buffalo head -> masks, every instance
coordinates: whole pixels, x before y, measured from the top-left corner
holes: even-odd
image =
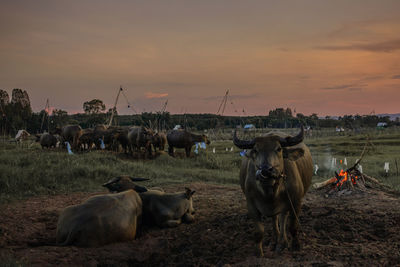
[[[112,179],[102,185],[102,186],[107,188],[110,192],[120,192],[132,189],[139,193],[146,192],[148,188],[140,186],[139,186],[134,183],[134,182],[141,181],[145,181],[150,179],[144,178],[136,178],[124,175],[125,176],[119,176]]]
[[[273,190],[273,187],[278,184],[279,178],[283,177],[284,173],[284,159],[295,160],[304,155],[304,149],[292,147],[302,142],[304,138],[304,129],[302,125],[300,132],[295,136],[286,136],[278,135],[274,133],[270,133],[264,136],[254,138],[253,140],[241,140],[237,138],[235,129],[233,140],[234,144],[239,148],[248,150],[246,156],[253,162],[256,179],[260,181],[269,191]]]

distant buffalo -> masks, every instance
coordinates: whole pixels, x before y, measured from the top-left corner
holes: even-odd
[[[56,128],[56,129],[55,133],[60,135],[62,138],[63,143],[65,142],[69,142],[75,150],[76,148],[77,150],[79,143],[79,139],[80,137],[83,133],[82,128],[78,125],[67,125],[61,128]]]
[[[154,135],[152,139],[152,143],[154,147],[155,152],[157,148],[161,151],[164,151],[166,143],[167,143],[167,138],[165,134],[160,132],[159,132],[155,134]]]
[[[58,145],[57,144],[59,141],[56,136],[48,133],[44,133],[40,135],[36,135],[37,138],[36,141],[39,141],[42,148],[54,148]]]
[[[148,153],[150,157],[152,153],[151,148],[151,142],[153,138],[153,132],[151,129],[144,127],[132,127],[129,131],[128,135],[129,145],[130,143],[132,154],[134,150],[135,150],[139,151],[143,146],[147,152],[149,152]]]
[[[196,143],[205,142],[206,144],[210,144],[210,142],[207,137],[206,135],[199,135],[191,133],[185,130],[171,130],[167,135],[168,147],[169,145],[168,151],[171,156],[174,156],[174,147],[179,148],[185,148],[186,156],[189,157],[190,155],[191,149]]]

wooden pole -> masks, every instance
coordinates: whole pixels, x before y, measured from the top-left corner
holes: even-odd
[[[398,167],[397,158],[395,159],[396,173],[397,178],[399,176]]]

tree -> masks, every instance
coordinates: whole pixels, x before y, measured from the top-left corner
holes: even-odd
[[[94,99],[90,101],[88,101],[83,103],[83,109],[85,113],[90,115],[93,114],[98,114],[105,111],[106,108],[104,102],[98,99]]]
[[[51,117],[50,124],[54,127],[61,127],[66,124],[67,124],[68,120],[68,115],[67,111],[59,109],[54,109]]]

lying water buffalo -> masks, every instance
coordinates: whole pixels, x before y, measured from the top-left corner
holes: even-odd
[[[79,140],[79,139],[83,132],[82,133],[82,128],[78,125],[67,125],[61,128],[56,128],[56,129],[55,133],[60,135],[62,138],[62,143],[67,142],[69,142],[75,150],[76,149],[78,148]]]
[[[59,141],[56,136],[48,133],[44,133],[40,135],[36,135],[37,139],[40,139],[35,141],[39,141],[42,148],[46,147],[47,148],[54,148],[58,145],[57,144]]]
[[[174,154],[174,147],[179,148],[185,148],[186,156],[189,157],[190,155],[191,150],[192,146],[196,144],[198,142],[205,142],[206,144],[210,144],[210,142],[207,137],[206,135],[199,135],[191,133],[185,130],[172,130],[167,134],[168,146],[169,146],[168,151],[171,156],[175,155]]]
[[[188,223],[194,222],[194,215],[195,211],[193,207],[192,197],[195,192],[186,187],[186,191],[181,193],[167,193],[157,190],[149,190],[146,192],[139,194],[143,202],[143,214],[144,222],[148,224],[154,224],[160,227],[175,227],[183,222]]]
[[[164,151],[166,143],[167,143],[167,138],[165,134],[160,132],[158,132],[154,134],[152,139],[152,143],[154,147],[155,152],[156,150],[157,147],[160,151]]]
[[[58,221],[56,239],[57,244],[62,246],[73,245],[89,247],[100,246],[108,243],[125,241],[134,239],[138,228],[141,222],[142,212],[142,201],[139,195],[136,191],[130,189],[120,193],[95,196],[90,198],[81,204],[67,207],[61,214]]]
[[[134,150],[140,150],[143,146],[151,157],[151,142],[153,138],[153,132],[151,129],[144,127],[132,127],[129,131],[128,136],[129,143],[130,143],[132,154]]]
[[[289,245],[286,234],[286,224],[288,212],[290,214],[289,223],[289,228],[292,238],[291,249],[296,250],[301,249],[298,236],[298,218],[302,204],[302,200],[311,183],[313,167],[310,151],[303,142],[304,134],[304,130],[302,126],[300,133],[294,137],[278,132],[272,132],[261,137],[257,137],[251,141],[239,140],[236,136],[236,130],[233,139],[235,145],[242,149],[249,149],[242,163],[240,171],[240,184],[246,198],[249,217],[254,220],[256,232],[255,235],[256,251],[259,256],[263,256],[262,242],[264,231],[264,227],[261,220],[262,215],[272,217],[273,223],[273,240],[276,244],[275,250],[280,251]]]
[[[103,185],[108,188],[110,192],[120,192],[125,190],[134,189],[139,192],[143,202],[143,216],[145,223],[152,225],[154,224],[160,227],[175,227],[183,222],[190,223],[194,221],[194,214],[195,212],[193,208],[192,197],[195,192],[187,188],[185,192],[179,193],[166,193],[159,189],[154,188],[148,190],[142,187],[139,187],[131,181],[140,181],[147,180],[144,178],[134,178],[127,176],[122,176],[109,181]]]

